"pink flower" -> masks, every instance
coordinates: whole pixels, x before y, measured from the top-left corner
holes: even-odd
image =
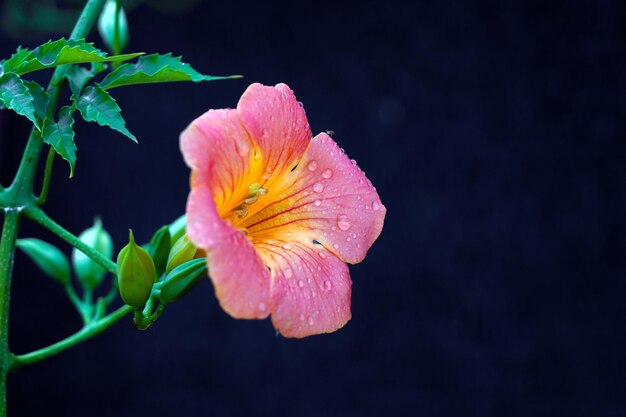
[[[374,187],[359,168],[327,134],[321,133],[313,138],[304,110],[288,86],[280,83],[274,87],[252,84],[242,96],[236,109],[210,110],[192,122],[181,135],[181,149],[187,164],[191,169],[191,190],[187,205],[187,234],[195,244],[206,252],[209,272],[221,307],[234,318],[263,319],[271,314],[274,327],[285,337],[301,337],[338,330],[350,319],[351,282],[347,265],[360,262],[381,232],[386,211]]]

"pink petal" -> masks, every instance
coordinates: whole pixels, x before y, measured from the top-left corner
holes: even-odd
[[[271,184],[284,172],[291,169],[303,155],[310,141],[312,135],[304,109],[297,100],[292,90],[286,84],[279,84],[274,87],[265,86],[256,83],[249,86],[240,99],[237,107],[237,111],[244,125],[259,148],[260,156],[265,165],[263,175],[264,181],[260,184]]]
[[[272,319],[274,326],[283,336],[300,338],[311,335],[332,332],[344,326],[350,318],[351,282],[347,266],[321,246],[305,242],[284,242],[269,240],[257,245],[266,263],[272,270],[271,303]]]
[[[208,271],[214,285],[216,295],[223,309],[232,316],[236,318],[266,318],[269,314],[270,275],[250,241],[241,230],[235,228],[227,221],[222,220],[218,213],[211,190],[206,186],[200,186],[192,189],[187,204],[187,235],[198,247],[206,251]]]
[[[239,200],[247,191],[248,184],[242,184],[251,166],[253,143],[234,109],[211,110],[194,120],[181,134],[181,149],[187,165],[194,171],[193,181],[209,185],[216,199],[219,210],[225,211]]]
[[[257,237],[269,234],[290,240],[289,236],[295,235],[319,242],[345,262],[358,263],[365,257],[367,251],[379,235],[382,229],[386,210],[373,186],[356,164],[349,159],[346,155],[328,135],[322,133],[315,137],[295,170],[284,175],[280,182],[270,188],[266,197],[271,203],[242,223],[254,241]]]

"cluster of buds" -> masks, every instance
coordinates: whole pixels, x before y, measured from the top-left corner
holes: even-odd
[[[167,225],[156,232],[148,244],[143,247],[137,244],[131,230],[129,234],[129,242],[119,253],[117,261],[118,282],[119,292],[123,301],[136,311],[135,320],[139,328],[146,328],[158,316],[165,306],[178,299],[188,292],[206,273],[206,262],[204,258],[197,258],[198,250],[186,235],[178,236]],[[153,310],[155,300],[159,302],[159,307]]]

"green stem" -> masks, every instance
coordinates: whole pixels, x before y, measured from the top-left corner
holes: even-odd
[[[8,343],[10,292],[15,246],[19,224],[20,213],[16,210],[5,210],[2,232],[0,243],[0,416],[6,417],[6,379],[7,373],[10,367],[10,353]]]
[[[40,207],[32,205],[25,208],[24,212],[27,217],[33,220],[49,230],[70,244],[84,253],[115,276],[117,272],[116,264],[96,250],[90,247],[83,242],[76,236],[51,219]]]
[[[54,160],[56,155],[54,148],[50,147],[47,158],[45,167],[44,178],[41,192],[37,200],[37,205],[42,205],[46,202],[51,179],[52,175],[52,169],[54,164]]]
[[[32,364],[56,355],[103,332],[122,318],[134,310],[129,306],[123,306],[103,318],[90,323],[74,334],[58,342],[44,348],[25,354],[12,356],[10,369],[15,370],[26,365]]]

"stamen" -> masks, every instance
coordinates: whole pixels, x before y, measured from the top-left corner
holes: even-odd
[[[244,198],[242,203],[235,207],[232,211],[237,214],[238,218],[242,218],[248,215],[249,211],[249,207],[258,200],[260,196],[267,194],[268,190],[262,187],[261,187],[259,183],[254,183],[249,186],[248,195]]]

